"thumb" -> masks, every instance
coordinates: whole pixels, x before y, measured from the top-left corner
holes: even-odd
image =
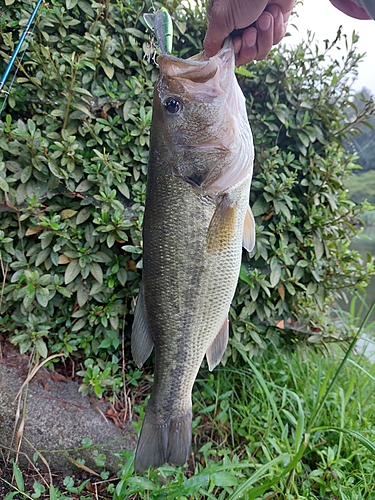
[[[203,44],[206,53],[208,57],[215,55],[221,48],[225,39],[230,35],[234,27],[228,25],[226,12],[223,6],[220,2],[215,2],[208,10],[208,16],[209,22],[205,38]]]
[[[214,56],[222,47],[224,41],[230,33],[222,30],[223,29],[218,29],[217,25],[209,25],[203,42],[203,46],[207,56],[210,57]]]

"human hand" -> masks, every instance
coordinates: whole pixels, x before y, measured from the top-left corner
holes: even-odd
[[[338,9],[349,16],[358,19],[368,20],[372,19],[366,10],[358,5],[354,2],[350,0],[330,0],[331,3]]]
[[[233,35],[233,39],[237,67],[253,60],[262,60],[267,56],[273,45],[279,43],[286,33],[287,22],[296,0],[211,0],[208,10],[209,23],[204,43],[204,48],[208,57],[215,55],[220,49],[226,37],[236,30],[243,30],[240,36]]]

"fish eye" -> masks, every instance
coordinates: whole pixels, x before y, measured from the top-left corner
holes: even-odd
[[[179,113],[182,109],[182,105],[181,101],[174,97],[169,97],[163,104],[165,107],[168,113],[173,114]]]

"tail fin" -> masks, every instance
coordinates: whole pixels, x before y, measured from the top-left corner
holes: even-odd
[[[170,419],[169,421],[157,419],[154,413],[147,408],[136,451],[134,467],[136,471],[144,471],[151,467],[156,468],[168,463],[178,466],[184,465],[188,458],[191,450],[192,430],[192,413],[190,409],[182,416],[177,419]]]

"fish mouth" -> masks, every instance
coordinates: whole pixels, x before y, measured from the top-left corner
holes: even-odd
[[[204,51],[188,59],[183,59],[168,55],[161,55],[156,59],[160,69],[161,78],[166,77],[179,82],[191,95],[197,95],[199,84],[204,84],[206,93],[208,90],[206,83],[212,80],[211,90],[219,93],[228,91],[228,83],[232,77],[234,71],[235,61],[234,47],[231,38],[227,38],[221,50],[215,55],[209,58]],[[191,86],[194,85],[194,92],[189,92],[193,90]]]

